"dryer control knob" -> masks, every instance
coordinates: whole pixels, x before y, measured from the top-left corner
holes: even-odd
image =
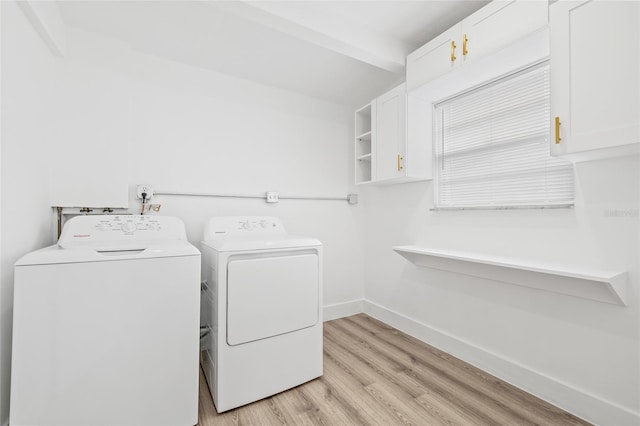
[[[136,224],[132,222],[127,222],[123,224],[121,230],[126,233],[130,233],[134,232],[137,228]]]

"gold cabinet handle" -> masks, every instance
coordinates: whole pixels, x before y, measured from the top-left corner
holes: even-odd
[[[454,62],[456,59],[455,53],[456,45],[454,40],[452,40],[451,43],[451,53],[450,58],[451,62]]]
[[[467,45],[468,41],[467,35],[465,34],[463,34],[463,52],[462,50],[463,56],[466,56],[468,53]]]
[[[401,160],[402,162],[403,158],[399,153],[397,156],[397,170],[399,171],[403,170],[403,166],[401,164]]]
[[[558,144],[559,144],[561,140],[560,131],[561,122],[560,121],[560,117],[556,116],[555,119],[555,143]]]

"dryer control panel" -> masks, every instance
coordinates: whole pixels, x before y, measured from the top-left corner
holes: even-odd
[[[60,247],[67,248],[76,245],[82,245],[90,243],[117,241],[145,241],[168,240],[187,240],[184,223],[178,218],[166,216],[119,215],[92,215],[88,216],[78,216],[68,220],[65,224],[58,243]]]
[[[214,217],[210,219],[205,228],[204,235],[206,240],[213,240],[226,239],[231,237],[252,236],[260,237],[261,236],[279,236],[286,235],[287,233],[280,219],[275,217],[253,216],[228,216],[224,217]]]

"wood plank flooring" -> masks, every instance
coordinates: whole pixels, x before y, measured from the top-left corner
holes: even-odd
[[[324,375],[320,378],[260,401],[220,414],[216,412],[202,372],[200,377],[199,426],[228,425],[540,425],[587,425],[590,424],[460,360],[390,327],[364,314],[354,316],[326,322],[324,326]]]

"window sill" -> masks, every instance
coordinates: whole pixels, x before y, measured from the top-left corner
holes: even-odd
[[[531,210],[554,209],[573,209],[575,205],[572,203],[566,203],[568,204],[542,205],[524,205],[502,206],[477,206],[455,207],[435,207],[430,209],[430,211],[450,211],[473,210]]]

